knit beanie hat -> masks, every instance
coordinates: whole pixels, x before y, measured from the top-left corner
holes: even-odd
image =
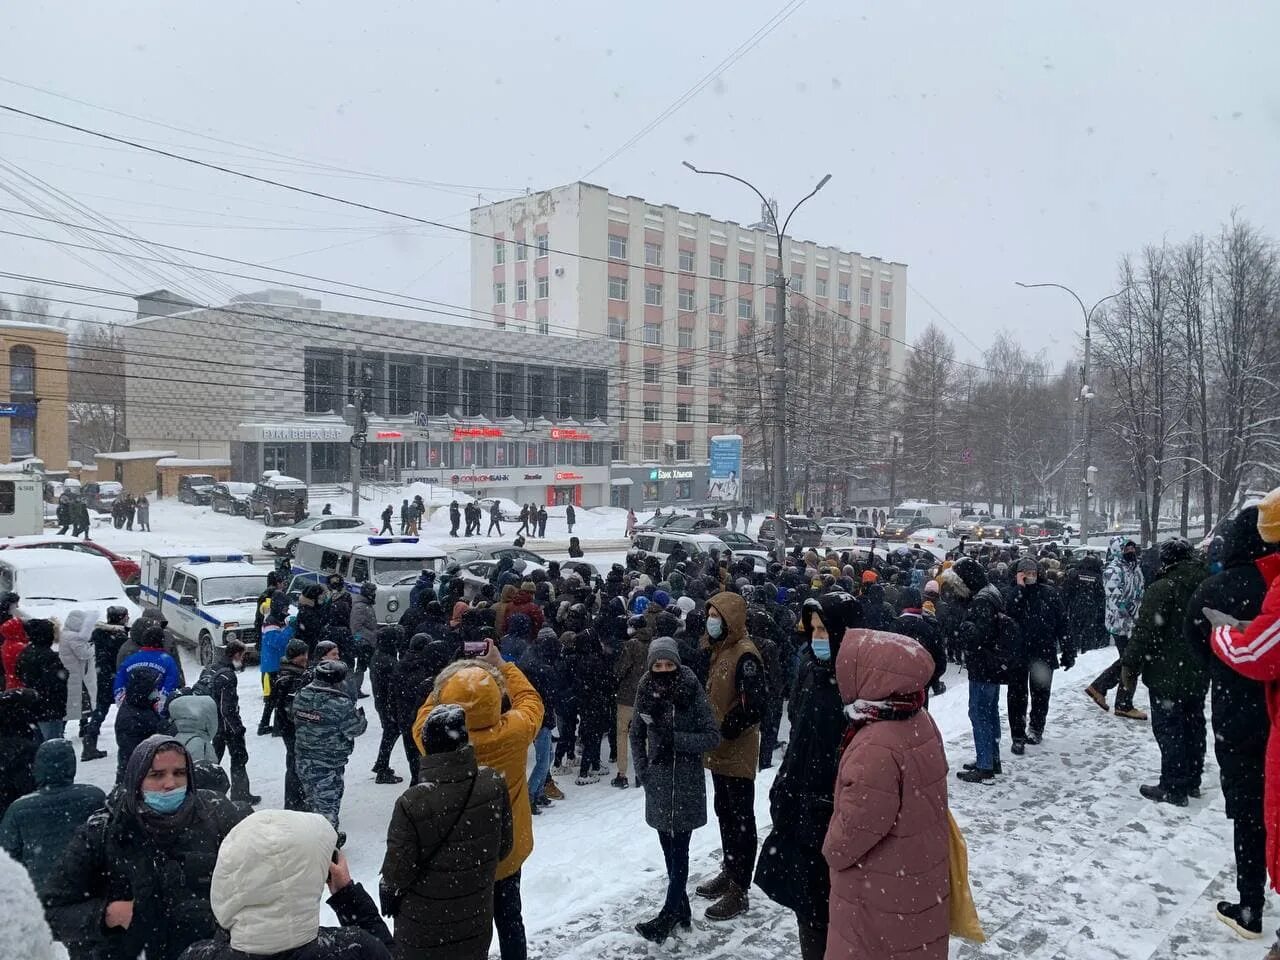
[[[1024,557],[1017,562],[1015,569],[1015,573],[1038,573],[1039,566],[1036,560],[1030,557]]]
[[[652,670],[654,664],[659,660],[668,660],[680,666],[682,662],[678,645],[672,637],[665,636],[654,639],[649,646],[646,661],[646,670]]]
[[[879,578],[877,573],[873,570],[867,570],[862,573],[861,582],[867,584],[876,582]]]
[[[442,704],[435,707],[428,715],[422,729],[423,747],[427,755],[454,751],[469,742],[465,711],[462,707],[456,704]]]
[[[1280,486],[1269,492],[1258,505],[1258,514],[1257,529],[1262,539],[1267,543],[1280,543]]]
[[[292,660],[298,657],[307,655],[309,651],[306,642],[300,639],[295,638],[288,641],[285,650],[285,660]]]

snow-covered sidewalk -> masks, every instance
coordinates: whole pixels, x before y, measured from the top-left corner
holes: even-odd
[[[1156,780],[1158,754],[1148,724],[1136,724],[1102,713],[1081,690],[1115,655],[1111,650],[1086,654],[1069,674],[1058,672],[1045,742],[1020,758],[1009,755],[1007,732],[1002,745],[1005,774],[991,787],[950,782],[950,803],[968,839],[973,890],[990,941],[981,947],[953,940],[951,957],[1031,960],[1260,960],[1266,943],[1243,943],[1211,916],[1217,899],[1235,899],[1231,825],[1225,816],[1211,748],[1202,799],[1185,809],[1154,805],[1137,795],[1138,785]],[[695,903],[695,927],[659,949],[640,940],[632,924],[658,911],[666,883],[655,833],[644,824],[642,792],[598,784],[583,788],[560,779],[567,798],[534,820],[535,850],[523,869],[522,894],[532,956],[567,960],[618,957],[770,958],[797,955],[793,917],[754,890],[748,916],[722,926],[701,920],[702,903]],[[371,728],[359,740],[348,768],[342,819],[354,876],[375,890],[390,809],[401,788],[375,785],[370,771],[378,743],[378,718],[366,698]],[[967,682],[952,670],[949,691],[931,702],[953,769],[973,757],[967,714]],[[251,782],[266,808],[283,805],[283,744],[277,739],[249,736]],[[691,886],[714,871],[718,862],[718,832],[714,817],[693,836]],[[108,789],[115,769],[110,720],[102,740],[113,756],[81,767],[81,777]],[[246,671],[239,684],[243,716],[252,731],[260,711],[256,671]],[[768,834],[770,770],[757,780],[757,813],[762,843]],[[1265,923],[1272,929],[1280,918],[1274,897]],[[392,763],[404,773],[402,753]]]

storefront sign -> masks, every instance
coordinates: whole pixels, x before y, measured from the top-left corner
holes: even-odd
[[[377,431],[375,434],[375,440],[403,440],[403,433],[400,431]]]
[[[455,427],[452,432],[454,440],[481,438],[499,438],[503,437],[503,432],[501,428],[491,427]]]
[[[582,474],[569,471],[564,472],[556,472],[555,477],[555,481],[582,481],[584,478]]]
[[[34,417],[36,414],[36,405],[31,403],[0,403],[0,418],[13,418]]]
[[[552,428],[550,432],[550,436],[553,441],[587,441],[591,440],[591,433],[570,428]]]
[[[649,476],[649,480],[684,480],[693,478],[693,471],[681,469],[665,469],[655,468],[650,471]]]
[[[288,442],[317,443],[338,443],[347,441],[352,436],[352,427],[345,425],[242,425],[239,429],[239,434],[242,440],[271,443]]]
[[[507,482],[512,478],[507,474],[495,474],[461,475],[455,474],[450,477],[451,483],[496,483]]]

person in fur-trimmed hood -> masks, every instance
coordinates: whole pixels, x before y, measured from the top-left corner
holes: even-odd
[[[506,781],[514,828],[513,847],[498,865],[494,890],[494,920],[503,957],[524,956],[525,936],[520,903],[520,870],[533,848],[532,818],[525,762],[543,721],[545,707],[535,688],[515,664],[503,662],[496,644],[490,643],[482,658],[455,661],[441,670],[413,725],[414,740],[422,754],[428,754],[422,730],[432,710],[440,704],[457,704],[465,710],[467,730],[478,764],[496,769]],[[510,706],[503,710],[504,697]]]

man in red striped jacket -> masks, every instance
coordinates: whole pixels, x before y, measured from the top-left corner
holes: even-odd
[[[1224,622],[1228,619],[1215,612],[1206,614],[1215,625],[1211,637],[1212,650],[1221,660],[1241,675],[1266,684],[1266,700],[1271,729],[1266,751],[1264,815],[1267,834],[1266,863],[1273,888],[1280,891],[1280,734],[1276,729],[1280,724],[1280,563],[1274,554],[1258,561],[1259,569],[1269,586],[1258,617],[1247,623]],[[1280,487],[1269,493],[1258,506],[1258,532],[1266,543],[1280,543]],[[1280,960],[1280,932],[1266,956],[1266,960]]]

